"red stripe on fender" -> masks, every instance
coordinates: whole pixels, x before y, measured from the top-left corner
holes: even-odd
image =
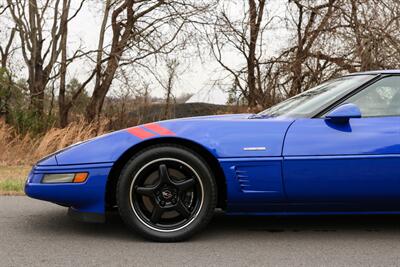
[[[138,127],[132,127],[134,128],[129,128],[127,131],[133,135],[141,139],[144,139],[149,138],[154,136],[156,135],[143,129]]]
[[[176,134],[168,129],[163,127],[156,123],[148,123],[150,124],[145,124],[144,127],[158,134],[163,136],[170,135],[176,135]]]

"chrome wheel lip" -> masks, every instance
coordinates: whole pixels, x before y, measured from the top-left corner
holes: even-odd
[[[204,187],[199,175],[190,165],[185,162],[175,158],[160,158],[150,162],[146,164],[141,168],[139,170],[135,175],[131,183],[129,193],[130,202],[131,208],[135,215],[139,220],[142,224],[151,229],[158,232],[162,232],[166,233],[175,232],[185,228],[191,224],[198,216],[202,209],[204,201]],[[201,192],[201,201],[198,209],[195,215],[187,222],[183,225],[174,229],[161,229],[148,224],[148,223],[141,218],[136,210],[134,205],[132,195],[133,197],[133,190],[134,184],[137,178],[145,168],[146,169],[148,166],[161,161],[172,161],[177,162],[184,165],[192,171],[195,175],[200,186]]]

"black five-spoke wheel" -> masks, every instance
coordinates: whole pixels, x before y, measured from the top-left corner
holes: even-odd
[[[175,230],[189,221],[194,217],[201,206],[203,195],[203,186],[196,172],[187,164],[177,159],[157,159],[144,166],[136,175],[133,180],[131,194],[131,204],[133,209],[141,219],[150,226],[160,231]]]
[[[120,177],[117,190],[117,196],[119,211],[124,221],[136,231],[148,238],[158,241],[176,241],[186,239],[205,226],[211,218],[216,204],[217,194],[215,181],[213,175],[205,161],[196,153],[184,147],[173,145],[161,145],[151,147],[135,155],[128,163],[123,170]]]

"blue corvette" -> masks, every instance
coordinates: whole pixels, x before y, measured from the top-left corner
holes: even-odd
[[[375,71],[349,75],[329,81],[315,88],[293,97],[258,114],[221,115],[180,119],[147,124],[107,134],[69,147],[40,160],[33,168],[27,180],[25,191],[28,196],[69,207],[69,214],[78,219],[95,222],[104,221],[106,211],[117,207],[124,222],[135,231],[150,239],[160,241],[174,241],[186,239],[206,226],[213,215],[215,208],[222,208],[229,215],[275,215],[350,214],[385,214],[400,213],[400,71]]]

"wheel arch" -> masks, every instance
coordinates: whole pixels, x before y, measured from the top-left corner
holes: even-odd
[[[202,156],[211,169],[216,180],[218,193],[218,200],[217,207],[224,209],[226,208],[227,192],[225,175],[217,159],[214,155],[203,146],[193,141],[186,139],[175,137],[161,137],[143,141],[131,147],[122,154],[114,164],[107,179],[105,200],[106,208],[109,209],[116,205],[116,186],[121,172],[124,166],[136,153],[153,145],[167,144],[180,145],[192,150],[201,156]]]

